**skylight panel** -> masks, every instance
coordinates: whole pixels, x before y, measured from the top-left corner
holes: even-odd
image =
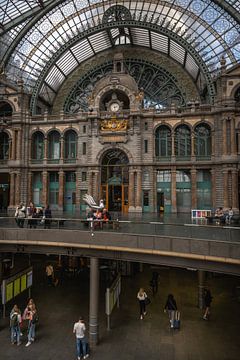
[[[74,55],[79,62],[81,62],[94,55],[94,53],[87,39],[84,39],[72,47],[71,49]]]
[[[170,56],[174,59],[178,61],[179,63],[183,64],[184,62],[185,52],[184,48],[183,48],[178,44],[172,40],[170,40]]]
[[[55,90],[57,90],[61,84],[64,80],[64,76],[58,68],[54,65],[51,69],[46,78],[46,83],[50,85],[50,87],[54,89]]]
[[[62,71],[65,75],[68,75],[78,64],[76,60],[73,56],[70,51],[67,51],[56,63],[58,66]]]
[[[131,29],[132,38],[133,40],[133,44],[148,47],[150,47],[149,34],[148,30],[146,29],[135,28]]]
[[[152,47],[153,49],[164,53],[168,53],[168,40],[167,36],[162,35],[154,32],[151,32],[151,39]]]
[[[53,102],[55,95],[55,93],[47,86],[48,85],[44,83],[40,91],[40,96],[42,96],[45,100],[51,104]]]
[[[96,34],[89,36],[89,40],[95,52],[99,52],[104,50],[110,47],[111,47],[111,43],[109,38],[106,32],[104,31],[101,32]]]
[[[189,53],[187,55],[185,67],[188,72],[192,75],[194,79],[196,78],[199,70],[199,68],[195,61]]]

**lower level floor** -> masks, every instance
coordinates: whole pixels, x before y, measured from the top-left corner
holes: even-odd
[[[229,168],[218,166],[209,168],[205,167],[183,167],[170,166],[166,167],[140,166],[135,167],[115,165],[112,169],[102,167],[69,168],[56,168],[29,170],[23,169],[0,172],[0,212],[16,206],[22,200],[26,205],[32,200],[36,206],[45,206],[49,204],[52,209],[72,213],[82,211],[86,208],[83,198],[86,193],[91,194],[97,203],[103,198],[106,209],[110,211],[116,211],[124,213],[133,212],[163,212],[168,213],[189,212],[193,209],[207,210],[218,207],[239,209],[240,177],[238,168]]]
[[[107,321],[105,313],[105,293],[109,278],[110,267],[108,262],[100,263],[99,324],[99,344],[90,349],[90,359],[101,360],[131,360],[144,359],[159,360],[239,360],[239,318],[240,314],[239,297],[240,278],[221,274],[207,273],[206,284],[211,291],[213,298],[210,317],[208,321],[203,320],[203,311],[198,308],[198,273],[189,269],[181,269],[134,264],[122,265],[122,287],[119,308],[115,307],[111,316],[111,330],[107,330]],[[74,323],[82,315],[85,319],[88,330],[89,300],[89,276],[88,265],[85,272],[80,261],[72,271],[72,264],[61,279],[57,287],[49,287],[45,278],[45,267],[47,263],[51,262],[56,270],[58,259],[52,256],[36,255],[31,258],[33,269],[33,279],[32,296],[36,304],[39,315],[39,322],[36,329],[36,341],[26,348],[26,328],[23,328],[22,345],[18,346],[10,344],[9,319],[0,320],[0,347],[5,359],[31,360],[76,359],[75,338],[72,332]],[[181,314],[181,325],[180,330],[170,329],[168,315],[163,311],[169,292],[174,295],[178,308]],[[140,287],[144,288],[151,300],[151,304],[147,308],[147,315],[140,321],[138,302],[136,296]],[[13,301],[8,304],[6,314],[8,315],[14,303],[17,303],[23,312],[29,294],[23,293]],[[158,272],[158,290],[153,297],[149,283],[153,272]],[[22,259],[28,263],[29,259],[22,254]]]

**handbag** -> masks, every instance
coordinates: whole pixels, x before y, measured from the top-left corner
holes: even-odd
[[[151,302],[150,298],[148,297],[146,297],[145,300],[145,305],[149,305]]]

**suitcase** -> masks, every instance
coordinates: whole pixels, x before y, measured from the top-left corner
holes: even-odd
[[[180,329],[180,313],[179,311],[175,311],[174,314],[174,316],[172,324],[172,328],[175,329]]]

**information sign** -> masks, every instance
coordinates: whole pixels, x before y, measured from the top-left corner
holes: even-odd
[[[10,301],[13,297],[13,282],[9,282],[11,283],[7,284],[6,289],[6,302]]]
[[[25,274],[21,276],[21,292],[25,290],[27,287],[27,278],[26,274]]]
[[[21,278],[19,276],[16,280],[15,278],[14,285],[14,297],[15,297],[19,294],[21,290],[20,289],[20,282]]]

